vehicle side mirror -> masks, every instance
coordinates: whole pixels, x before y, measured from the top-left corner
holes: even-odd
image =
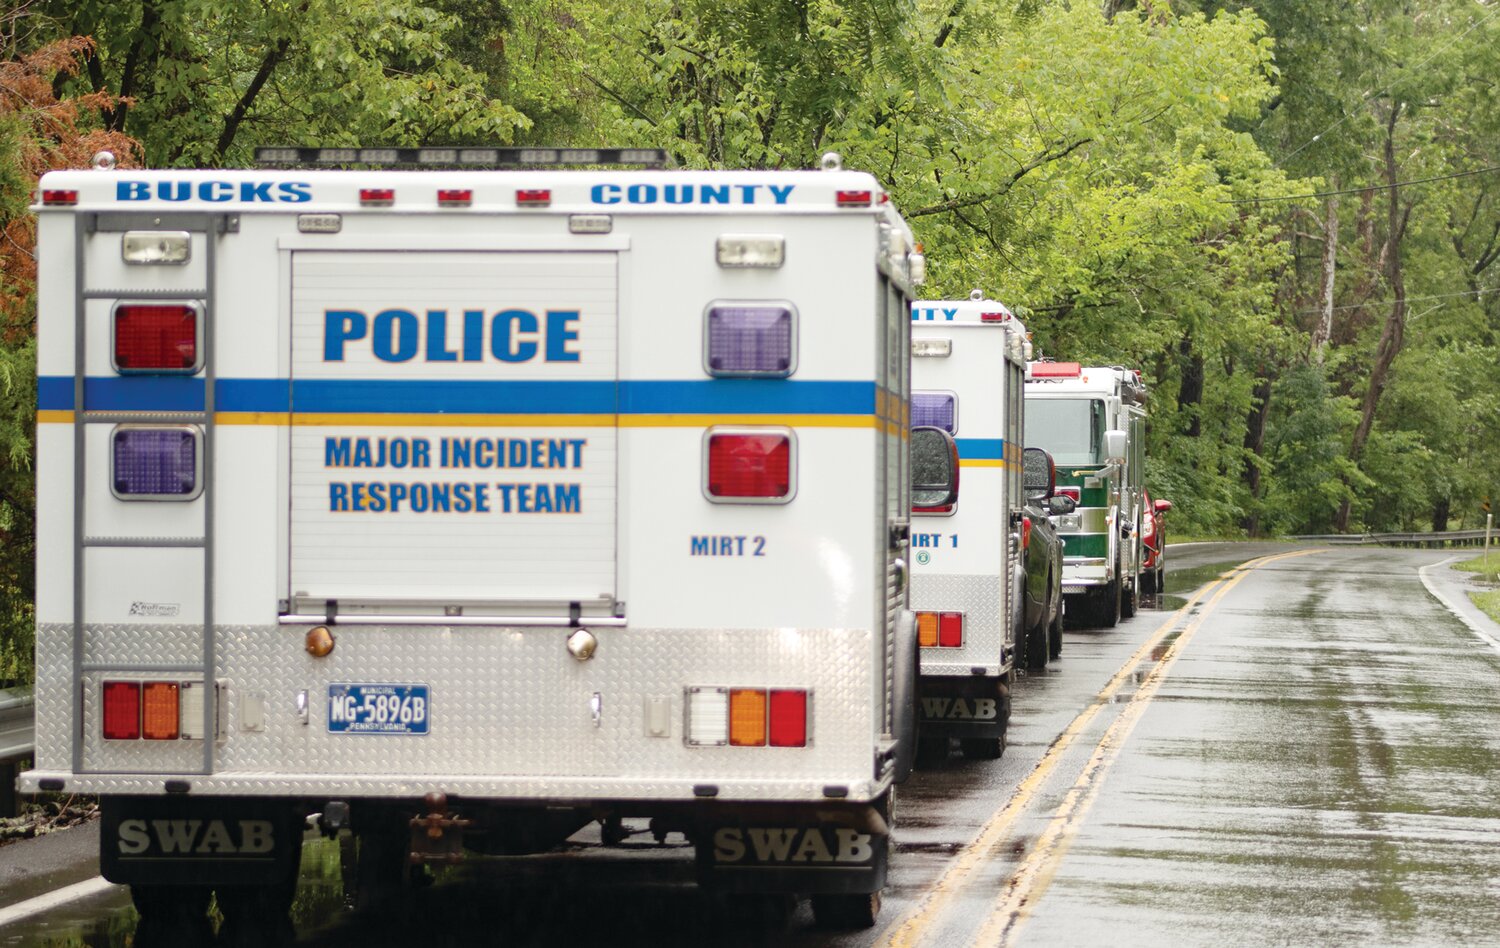
[[[1119,430],[1110,430],[1103,433],[1103,451],[1106,463],[1120,464],[1125,462],[1127,450],[1127,437],[1126,432]]]
[[[1163,514],[1172,509],[1173,505],[1169,500],[1156,500],[1154,503],[1154,509],[1156,513]]]
[[[1048,510],[1051,515],[1063,515],[1073,513],[1077,507],[1077,502],[1071,497],[1064,495],[1057,495],[1050,498],[1048,502]]]
[[[959,482],[959,458],[956,440],[943,429],[930,426],[917,426],[910,429],[909,442],[911,465],[911,502],[914,508],[928,508],[950,506],[957,501]]]
[[[1029,447],[1023,450],[1023,484],[1026,497],[1033,500],[1046,500],[1055,494],[1055,467],[1052,457],[1043,448]]]

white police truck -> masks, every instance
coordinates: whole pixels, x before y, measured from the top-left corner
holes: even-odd
[[[701,881],[728,891],[808,894],[824,921],[872,925],[887,870],[891,786],[909,770],[914,738],[915,626],[907,607],[909,304],[925,264],[879,183],[827,156],[822,171],[663,171],[658,152],[465,149],[265,149],[266,170],[120,170],[103,154],[92,169],[47,174],[38,193],[39,254],[37,759],[23,789],[101,794],[103,874],[131,886],[147,928],[197,924],[213,888],[229,927],[284,926],[306,817],[358,839],[357,881],[362,902],[410,882],[409,865],[546,850],[597,820],[605,843],[624,838],[634,820],[690,841]]]
[[[939,428],[954,439],[961,476],[956,497],[930,497],[919,491],[913,502],[911,603],[916,613],[921,656],[919,691],[920,749],[925,762],[945,758],[955,737],[965,757],[991,760],[1002,755],[1010,709],[1010,687],[1022,648],[1024,570],[1021,546],[1023,391],[1028,344],[1025,328],[1006,306],[975,290],[968,300],[915,302],[912,309],[912,425]]]

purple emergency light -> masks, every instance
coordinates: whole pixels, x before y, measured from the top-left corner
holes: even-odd
[[[938,427],[953,435],[956,431],[956,397],[951,393],[913,392],[911,398],[911,423],[913,427],[922,426]]]
[[[122,497],[187,499],[197,494],[198,485],[198,438],[194,429],[181,427],[122,427],[113,432],[113,486],[115,494]]]
[[[706,363],[709,374],[715,376],[747,376],[786,377],[792,373],[794,360],[794,314],[790,305],[713,305],[707,311]]]

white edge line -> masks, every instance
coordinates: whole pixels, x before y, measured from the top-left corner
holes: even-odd
[[[120,887],[106,880],[100,875],[90,879],[54,890],[41,895],[0,909],[0,928],[53,909],[70,902],[94,896]]]
[[[1495,651],[1500,652],[1500,641],[1472,620],[1442,591],[1428,578],[1427,571],[1439,567],[1443,567],[1460,558],[1455,555],[1437,563],[1427,565],[1419,568],[1419,577],[1429,593],[1433,596],[1472,631]]]

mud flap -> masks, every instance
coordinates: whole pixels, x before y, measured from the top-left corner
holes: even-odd
[[[178,796],[146,797],[107,797],[101,799],[100,873],[112,883],[175,886],[266,885],[279,882],[296,873],[305,818],[290,801]]]
[[[960,738],[1003,738],[1008,728],[1009,704],[1003,678],[977,677],[966,678],[952,677],[922,677],[919,682],[919,725],[924,732],[939,734],[945,733]]]
[[[769,819],[760,814],[741,820],[702,823],[695,837],[699,885],[719,891],[739,893],[858,894],[878,892],[885,886],[889,848],[889,826],[872,806],[849,811],[849,820],[830,821],[818,818],[832,814],[790,811]]]

